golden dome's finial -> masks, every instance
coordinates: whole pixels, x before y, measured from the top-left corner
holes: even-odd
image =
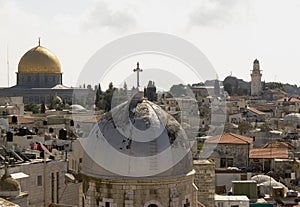
[[[40,39],[42,38],[38,37],[38,46],[40,46]]]

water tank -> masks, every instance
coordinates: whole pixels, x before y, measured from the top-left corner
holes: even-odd
[[[13,133],[11,132],[7,132],[6,134],[7,136],[7,140],[6,138],[7,142],[13,142]]]
[[[258,197],[257,194],[257,182],[254,180],[245,180],[241,181],[232,181],[233,195],[245,195],[250,199],[256,199]]]
[[[64,129],[60,129],[59,132],[59,139],[66,140],[67,138],[67,130],[63,128]]]

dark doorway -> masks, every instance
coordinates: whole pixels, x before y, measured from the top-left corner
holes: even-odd
[[[149,207],[159,207],[155,204],[151,204],[149,205],[147,206]]]

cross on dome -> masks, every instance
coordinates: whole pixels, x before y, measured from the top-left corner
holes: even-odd
[[[134,70],[132,71],[137,73],[137,88],[141,87],[140,86],[139,81],[139,73],[143,71],[139,66],[139,62],[137,62],[137,68],[133,69]]]

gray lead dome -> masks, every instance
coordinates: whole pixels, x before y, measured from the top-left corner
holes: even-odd
[[[170,115],[157,105],[147,100],[140,99],[130,102],[126,102],[116,107],[102,117],[88,137],[82,141],[85,151],[83,163],[82,173],[87,175],[111,177],[154,177],[152,176],[165,177],[183,175],[188,173],[193,170],[192,157],[190,150],[190,145],[180,124]]]

